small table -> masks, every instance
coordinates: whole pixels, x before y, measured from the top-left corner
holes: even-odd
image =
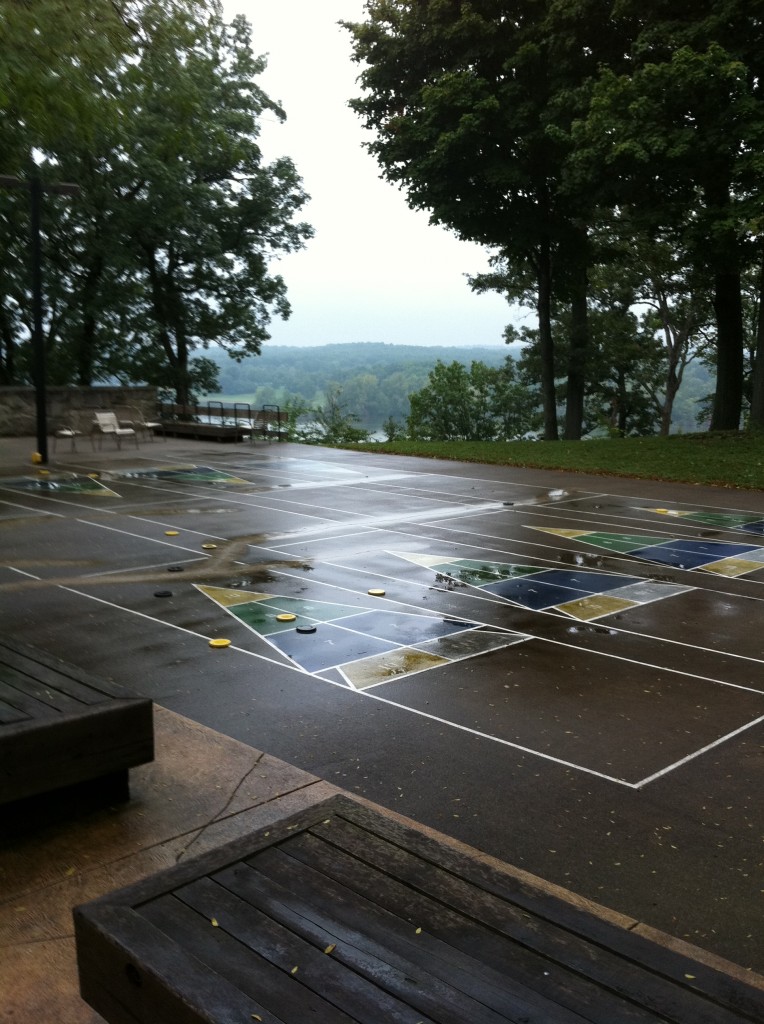
[[[74,910],[81,994],[111,1024],[224,1022],[306,1024],[401,1022],[408,1024],[496,1024],[525,1021],[540,1024],[683,1022],[690,1024],[740,1024],[764,1019],[764,991],[722,966],[632,931],[636,923],[598,909],[472,851],[344,796],[336,796],[292,818]]]
[[[0,642],[0,815],[4,822],[28,824],[37,819],[48,820],[81,808],[128,798],[128,768],[151,761],[154,757],[152,700],[133,696],[118,685],[94,678],[40,650],[2,638]]]

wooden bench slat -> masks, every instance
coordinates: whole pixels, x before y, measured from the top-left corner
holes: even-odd
[[[6,703],[0,698],[0,725],[11,724],[31,720],[33,716],[21,711],[13,705]]]
[[[413,987],[400,978],[398,986],[388,978],[382,989],[361,974],[349,969],[342,961],[323,952],[332,937],[324,935],[321,943],[311,944],[291,929],[262,911],[257,904],[246,901],[205,877],[177,891],[176,895],[202,913],[213,916],[240,941],[283,971],[283,984],[296,981],[333,1003],[338,1011],[338,1021],[350,1020],[370,1024],[376,1024],[381,1020],[410,1024],[413,1016],[409,999],[399,999],[389,989]],[[381,964],[377,973],[392,974],[391,969]],[[418,1019],[426,1019],[420,1012]],[[292,975],[294,966],[299,969]]]
[[[435,978],[497,1012],[533,1024],[582,1024],[589,1019],[568,1011],[555,1000],[546,999],[516,979],[507,959],[508,972],[493,970],[462,949],[449,944],[450,936],[441,939],[430,933],[431,920],[425,915],[416,918],[426,923],[421,934],[417,936],[413,922],[391,913],[386,900],[384,909],[342,885],[332,884],[326,876],[295,861],[284,851],[273,849],[258,855],[255,864],[237,864],[214,877],[228,888],[249,901],[258,898],[260,906],[280,919],[297,919],[296,926],[308,931],[308,922],[319,934],[333,935],[338,943],[336,955],[346,959],[352,947],[367,951],[377,958],[386,960],[399,970],[410,971],[409,963],[429,971]],[[299,917],[292,909],[295,890],[311,896],[310,905],[300,907]],[[536,967],[542,973],[544,968],[537,960]]]
[[[483,966],[487,979],[506,991],[510,984],[518,1007],[524,1000],[526,1013],[543,1008],[542,1021],[600,1021],[604,1024],[617,1020],[626,1024],[647,1024],[660,1018],[611,994],[604,998],[601,988],[582,975],[486,927],[473,917],[456,912],[373,869],[342,855],[341,851],[324,844],[323,851],[310,836],[298,836],[286,846],[282,855],[294,864],[281,868],[267,850],[252,863],[288,886],[290,874],[304,885],[305,881],[295,862],[296,858],[321,870],[346,886],[351,886],[372,904],[381,903],[387,911],[398,912],[402,921],[412,914],[409,932],[414,930],[414,919],[439,945],[434,955],[444,955],[443,945],[452,947],[444,968],[453,970],[461,957],[465,966],[472,960]],[[590,1009],[593,1002],[600,1004],[595,1012]],[[326,906],[332,905],[327,892]]]
[[[83,704],[96,704],[113,699],[135,699],[133,695],[114,682],[98,678],[87,673],[42,651],[11,643],[6,640],[0,640],[0,664],[4,665],[36,680],[47,686],[52,686]]]
[[[46,684],[6,666],[0,664],[0,696],[12,704],[21,706],[24,702],[37,709],[36,713],[43,716],[47,714],[55,715],[67,712],[75,712],[93,704],[93,700],[84,701],[74,698],[60,686]]]
[[[688,973],[693,975],[691,989],[727,1007],[735,1013],[742,1013],[755,1022],[764,1021],[764,991],[708,964],[660,944],[631,930],[638,922],[624,918],[617,924],[600,914],[589,912],[585,900],[575,903],[549,889],[523,882],[512,873],[496,869],[484,859],[465,857],[461,852],[423,832],[415,831],[386,815],[382,820],[367,807],[346,799],[338,810],[341,817],[409,849],[446,870],[454,872],[484,889],[506,899],[546,920],[553,922],[664,977],[682,980]]]
[[[334,817],[329,825],[318,824],[312,831],[400,881],[459,912],[475,917],[507,937],[521,942],[535,951],[588,978],[625,999],[636,999],[648,1010],[669,1020],[693,1020],[694,1024],[735,1024],[736,1014],[677,983],[683,976],[673,979],[647,972],[629,959],[546,920],[542,923],[518,914],[506,899],[481,889],[433,864],[370,833],[351,822]],[[610,1024],[606,1015],[601,1024]]]
[[[118,685],[96,679],[40,650],[4,638],[0,640],[0,803],[9,819],[23,826],[30,798],[38,798],[30,821],[64,812],[93,801],[127,799],[127,769],[154,759],[152,707],[150,699],[134,697]],[[41,801],[44,795],[56,792],[58,796],[48,802],[47,809]],[[70,789],[71,800],[62,799],[64,789]]]
[[[308,1019],[316,1024],[344,1024],[349,1018],[337,1022],[337,1010],[306,989],[285,984],[285,973],[247,948],[222,927],[212,927],[210,916],[203,916],[173,895],[168,895],[143,906],[138,910],[139,914],[181,945],[192,955],[197,957],[255,1001],[261,1009],[254,1010],[266,1020],[290,1024]]]
[[[353,1018],[366,1024],[377,1024],[377,1020],[410,1021],[413,1007],[421,1019],[431,1019],[439,1024],[505,1024],[514,1019],[495,1013],[471,1000],[450,985],[444,984],[412,963],[397,964],[385,948],[379,947],[376,955],[353,941],[353,935],[343,935],[338,929],[327,932],[322,928],[310,930],[309,919],[303,915],[303,905],[292,907],[284,904],[279,907],[278,917],[263,913],[258,890],[250,889],[251,900],[240,900],[241,923],[246,927],[265,919],[279,934],[299,936],[300,948],[308,935],[313,946],[308,945],[308,964],[315,972],[315,981],[323,991],[335,991],[339,1004]],[[322,952],[322,943],[338,942],[332,955]],[[304,913],[308,913],[312,904],[309,898],[304,906]]]

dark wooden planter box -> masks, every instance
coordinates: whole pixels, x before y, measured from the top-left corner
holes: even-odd
[[[95,802],[128,798],[128,769],[154,759],[152,703],[149,699],[134,697],[117,685],[93,678],[41,651],[6,640],[0,640],[0,813],[5,821],[22,821],[26,815],[47,817],[46,808],[53,816]]]
[[[642,1024],[672,1021],[684,1024],[738,1024],[764,1020],[764,993],[753,984],[628,929],[630,922],[583,905],[471,853],[341,796],[292,818],[74,911],[81,994],[110,1024],[228,1024],[261,1021],[271,1024],[388,1024],[500,1024],[504,1022],[543,1024]]]

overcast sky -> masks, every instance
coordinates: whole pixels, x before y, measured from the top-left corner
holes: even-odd
[[[358,66],[350,60],[350,35],[336,23],[340,20],[363,21],[363,0],[223,0],[227,18],[242,12],[253,27],[253,50],[268,57],[268,68],[258,81],[271,98],[281,103],[287,113],[287,123],[265,122],[261,141],[267,160],[284,154],[292,158],[312,199],[303,216],[317,232],[304,251],[283,258],[277,267],[286,280],[293,311],[289,321],[273,320],[271,344],[299,345],[367,341],[429,345],[503,345],[502,330],[517,315],[499,294],[473,295],[463,275],[487,269],[486,251],[428,223],[427,213],[409,210],[402,192],[379,178],[378,164],[361,146],[370,137],[346,102],[358,94]]]

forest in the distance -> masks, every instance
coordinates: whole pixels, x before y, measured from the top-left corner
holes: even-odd
[[[496,368],[503,366],[508,356],[518,361],[522,352],[521,345],[496,347],[444,346],[421,346],[378,343],[344,343],[311,347],[263,346],[261,354],[236,363],[221,349],[210,348],[205,354],[219,367],[219,392],[205,398],[248,403],[252,407],[298,404],[314,409],[324,406],[330,394],[338,392],[344,409],[357,418],[359,425],[370,432],[378,431],[390,418],[404,427],[410,412],[409,396],[425,387],[435,364],[457,362],[469,368],[474,361]],[[713,381],[705,366],[694,361],[689,364],[674,410],[672,432],[692,432],[699,429],[697,418],[700,401],[713,390]]]

